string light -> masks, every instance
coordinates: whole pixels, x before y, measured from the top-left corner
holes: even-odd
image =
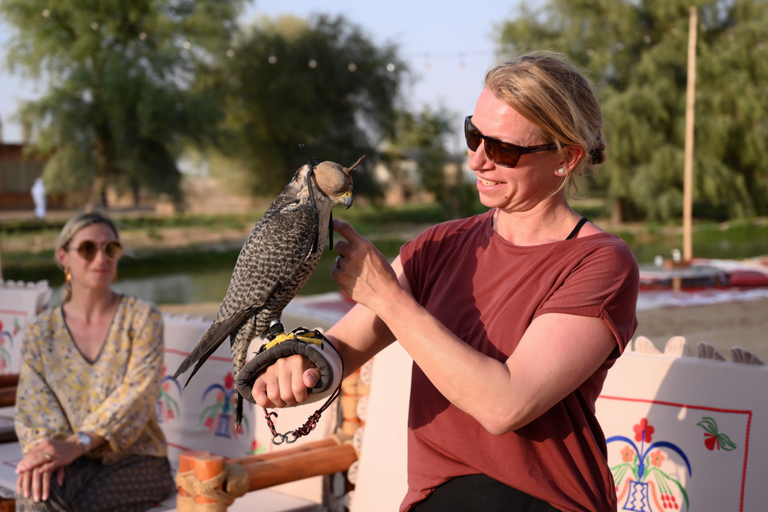
[[[44,18],[48,18],[50,15],[50,10],[46,8],[42,11],[42,15]]]
[[[357,69],[357,68],[356,64],[351,62],[352,63],[349,63],[347,67],[349,71],[354,73]]]
[[[387,71],[392,72],[394,72],[396,68],[395,64],[390,62],[391,63],[388,63],[386,67]]]
[[[310,59],[308,63],[308,65],[311,69],[315,69],[316,68],[318,64],[316,60],[314,59]]]
[[[277,57],[274,55],[270,55],[268,58],[268,62],[273,65],[277,63]]]
[[[185,49],[189,50],[191,47],[191,43],[189,41],[185,41],[183,44],[184,49]]]
[[[141,32],[139,35],[139,39],[143,41],[145,41],[147,38],[147,34],[145,32]]]
[[[231,48],[226,51],[226,56],[230,58],[234,57],[235,53],[235,51]]]

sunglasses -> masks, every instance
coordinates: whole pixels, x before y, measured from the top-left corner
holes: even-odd
[[[96,256],[99,250],[103,250],[104,254],[106,258],[113,261],[119,259],[123,253],[123,246],[119,241],[115,240],[107,242],[99,246],[96,242],[89,240],[83,240],[75,250],[79,255],[79,256],[88,261],[92,261]]]
[[[496,165],[508,168],[514,168],[523,154],[554,150],[558,148],[557,143],[546,144],[530,146],[520,146],[483,135],[471,122],[472,115],[465,118],[464,130],[466,142],[468,147],[471,151],[476,151],[482,141],[484,142],[485,152],[488,159]]]

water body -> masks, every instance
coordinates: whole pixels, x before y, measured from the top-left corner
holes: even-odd
[[[144,298],[159,304],[177,304],[203,302],[220,302],[226,294],[237,253],[236,252],[204,257],[203,263],[199,259],[180,257],[174,258],[173,264],[143,265],[138,269],[128,261],[121,265],[119,280],[113,287],[117,292]],[[768,254],[768,238],[765,227],[739,233],[705,232],[694,236],[694,256],[701,258],[726,259],[744,259]],[[640,241],[627,236],[627,241],[640,264],[651,264],[657,255],[670,259],[673,249],[682,249],[681,237],[654,236]],[[330,275],[329,270],[334,263],[335,254],[326,249],[317,269],[300,293],[302,295],[312,295],[338,290],[337,285]],[[62,282],[55,278],[48,278],[54,291],[51,304],[60,304]],[[391,259],[396,254],[387,254]]]

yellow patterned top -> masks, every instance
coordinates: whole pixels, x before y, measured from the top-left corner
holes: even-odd
[[[167,456],[167,447],[165,437],[157,422],[156,407],[161,387],[164,353],[162,316],[154,304],[132,297],[122,297],[100,353],[93,363],[86,360],[75,343],[65,323],[62,308],[58,307],[44,312],[26,326],[21,349],[22,359],[16,402],[15,427],[24,455],[38,442],[57,437],[65,437],[77,431],[87,431],[103,436],[108,442],[95,449],[90,456],[111,464],[130,454]]]

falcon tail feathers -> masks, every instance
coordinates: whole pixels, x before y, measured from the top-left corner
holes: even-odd
[[[202,365],[217,349],[232,331],[237,328],[249,311],[240,311],[228,319],[214,322],[206,331],[192,351],[181,363],[173,376],[174,379],[185,372],[195,363],[194,369],[184,385],[186,387],[190,380]]]

